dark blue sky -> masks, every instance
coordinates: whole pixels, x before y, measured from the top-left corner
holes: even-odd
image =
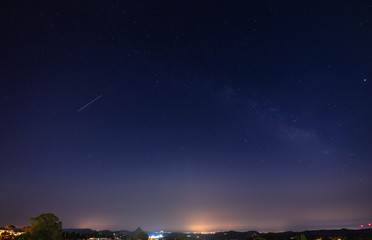
[[[134,230],[138,225],[147,230],[185,230],[206,231],[235,229],[268,231],[354,227],[372,220],[372,149],[372,90],[372,1],[108,1],[1,1],[0,6],[0,83],[0,157],[1,225],[14,224],[21,227],[27,224],[27,219],[44,212],[53,212],[63,221],[64,227]]]

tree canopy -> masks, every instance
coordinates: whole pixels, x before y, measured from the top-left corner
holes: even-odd
[[[148,234],[144,232],[137,232],[136,234],[135,232],[134,239],[135,240],[148,240]]]
[[[188,236],[185,234],[180,234],[175,238],[178,240],[196,240],[198,239],[194,236]]]
[[[180,234],[175,238],[178,240],[187,240],[188,239],[186,234]]]
[[[14,225],[8,225],[4,228],[8,230],[14,230],[12,231],[16,230],[16,227]]]
[[[50,213],[44,213],[34,218],[30,218],[29,220],[31,224],[32,225],[24,229],[26,230],[26,231],[30,240],[61,240],[62,238],[62,223],[54,214]]]

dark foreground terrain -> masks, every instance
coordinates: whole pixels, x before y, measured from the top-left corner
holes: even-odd
[[[235,231],[217,232],[214,234],[191,234],[187,235],[182,233],[172,233],[164,234],[164,240],[188,240],[186,239],[195,240],[288,240],[286,239],[300,240],[372,240],[372,229],[363,229],[357,230],[342,229],[338,230],[315,230],[299,232],[295,232],[289,231],[276,233],[272,232],[266,233],[260,233],[256,231],[239,232]],[[70,239],[86,239],[90,237],[103,237],[129,240],[133,239],[135,233],[143,230],[139,228],[136,231],[132,232],[124,230],[116,231],[102,230],[104,231],[97,231],[90,229],[64,229],[64,233],[63,235],[65,240]]]

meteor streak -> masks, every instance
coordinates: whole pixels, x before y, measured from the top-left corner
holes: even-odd
[[[91,104],[103,96],[101,95],[100,95],[94,99],[76,111],[79,112]]]

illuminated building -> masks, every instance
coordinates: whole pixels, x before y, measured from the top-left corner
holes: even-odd
[[[164,238],[162,234],[157,234],[159,235],[150,235],[148,239],[149,240],[156,240],[163,239]]]

